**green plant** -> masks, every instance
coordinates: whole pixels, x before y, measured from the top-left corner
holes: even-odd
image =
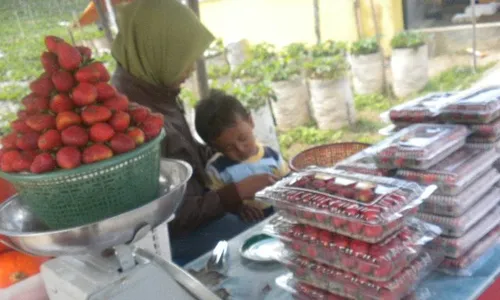
[[[264,70],[265,68],[265,64],[259,60],[249,59],[235,69],[231,74],[232,79],[240,79],[244,80],[245,79],[256,80],[256,81],[265,79],[265,74]]]
[[[289,59],[298,60],[302,60],[306,58],[310,55],[310,51],[305,43],[292,43],[283,48],[282,52],[282,56],[283,56]]]
[[[283,57],[278,58],[278,59],[271,61],[266,64],[265,71],[266,75],[270,81],[282,81],[291,79],[300,75],[302,71],[299,64],[295,63],[290,59],[285,58]]]
[[[253,60],[260,62],[264,62],[268,61],[277,57],[277,54],[275,46],[269,43],[262,43],[252,46],[250,50],[252,59]]]
[[[228,83],[220,84],[216,83],[212,85],[215,88],[223,90],[227,93],[233,95],[240,101],[250,110],[257,109],[265,105],[270,100],[276,101],[276,96],[270,86],[263,82],[259,82],[254,84],[240,84]]]
[[[343,55],[335,55],[337,56],[325,57],[319,57],[313,58],[313,60],[305,64],[305,68],[308,78],[315,79],[322,79],[335,80],[341,78],[345,75],[349,68],[347,61]]]
[[[3,86],[0,90],[0,101],[18,101],[22,100],[22,98],[30,93],[28,86],[21,85],[15,84],[10,84],[12,85],[7,85]]]
[[[208,70],[208,78],[213,80],[217,79],[230,75],[230,69],[229,65],[219,66],[217,66],[213,65],[215,66],[210,66]]]
[[[355,107],[357,111],[366,110],[374,112],[382,112],[387,110],[391,108],[395,103],[389,98],[381,94],[369,94],[367,95],[355,95]]]
[[[397,49],[412,48],[414,49],[419,47],[425,44],[425,40],[423,34],[419,33],[420,32],[408,31],[403,31],[393,37],[391,41],[391,45],[393,49]]]
[[[347,48],[347,44],[344,42],[338,42],[330,40],[316,45],[314,45],[311,49],[311,54],[313,58],[324,57],[341,55],[345,55]]]
[[[192,91],[185,88],[183,88],[179,96],[180,98],[183,102],[184,103],[190,107],[195,107],[197,102],[198,102],[198,99],[197,99]]]
[[[357,56],[362,55],[366,55],[376,53],[379,51],[379,47],[376,38],[368,38],[366,39],[362,39],[353,43],[350,48],[350,53],[353,55]]]
[[[209,47],[205,52],[204,56],[207,58],[213,57],[221,54],[225,53],[225,49],[223,39],[221,38],[217,38],[216,40],[212,42],[212,43]]]
[[[473,68],[469,66],[456,66],[449,69],[432,78],[421,92],[423,94],[432,92],[441,91],[448,91],[459,90],[468,88],[475,82],[483,75],[485,71],[492,67],[495,63],[490,63],[490,64],[483,66],[478,67],[476,72],[474,72]]]

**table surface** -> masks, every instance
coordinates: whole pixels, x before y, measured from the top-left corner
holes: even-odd
[[[256,300],[291,300],[292,296],[276,285],[275,279],[288,272],[284,267],[277,263],[264,264],[248,261],[239,255],[239,250],[244,241],[253,235],[261,233],[267,219],[235,237],[229,241],[229,248],[228,271],[223,275],[227,277],[218,284],[211,285],[215,291],[220,288],[224,289],[230,294],[230,299],[241,300],[251,299]],[[498,247],[494,254],[472,277],[458,277],[450,276],[437,272],[432,273],[419,287],[417,294],[425,295],[426,299],[453,300],[470,300],[477,299],[495,280],[500,272],[500,252]],[[185,268],[195,272],[203,269],[211,253],[208,253],[186,265]]]

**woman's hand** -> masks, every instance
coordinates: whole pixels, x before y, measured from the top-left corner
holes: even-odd
[[[244,222],[249,223],[254,222],[262,220],[265,216],[262,210],[256,207],[250,206],[252,205],[248,205],[242,204],[237,213],[241,220],[242,219]]]
[[[260,175],[255,175],[247,178],[235,184],[237,192],[241,199],[254,199],[256,193],[264,188],[273,184],[279,179],[276,176],[268,174],[262,174]]]

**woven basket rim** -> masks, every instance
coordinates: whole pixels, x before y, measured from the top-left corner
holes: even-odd
[[[366,146],[366,148],[370,146],[371,146],[371,144],[358,142],[340,142],[338,143],[333,143],[315,146],[312,147],[304,150],[292,157],[292,158],[289,162],[289,168],[294,171],[297,171],[301,169],[301,168],[296,167],[294,164],[295,161],[302,156],[307,154],[308,153],[314,152],[321,149],[333,147],[331,146],[336,146],[345,145],[343,146],[353,145]]]
[[[93,172],[110,167],[111,167],[129,160],[149,150],[157,144],[161,142],[165,136],[165,131],[163,128],[158,136],[152,140],[144,144],[130,152],[114,156],[110,159],[87,165],[83,165],[77,168],[70,170],[60,170],[53,172],[42,174],[24,174],[14,173],[16,174],[1,172],[0,170],[0,177],[1,177],[12,183],[23,181],[30,181],[51,180],[64,177],[71,177],[80,174]]]

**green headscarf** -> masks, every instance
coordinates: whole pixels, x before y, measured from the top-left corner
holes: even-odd
[[[119,31],[112,48],[112,55],[123,68],[136,77],[155,85],[170,86],[180,80],[183,75],[203,53],[214,39],[212,35],[189,8],[175,0],[137,0],[133,2],[117,7],[117,15]]]

